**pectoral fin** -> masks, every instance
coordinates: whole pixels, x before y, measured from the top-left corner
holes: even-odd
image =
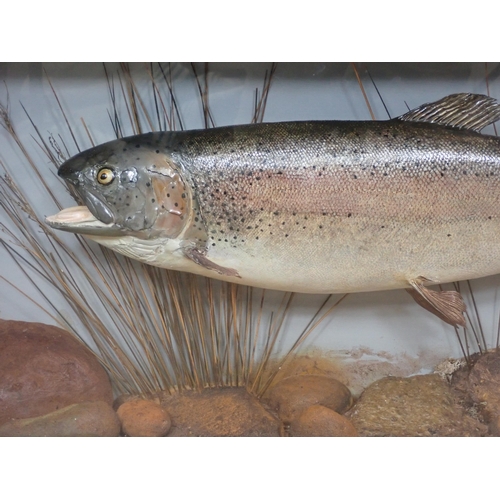
[[[224,267],[217,264],[208,259],[200,249],[193,247],[187,247],[183,249],[184,255],[191,260],[197,264],[209,270],[214,271],[222,275],[240,278],[242,277],[239,274],[235,269],[229,268]]]
[[[466,306],[460,293],[453,291],[436,291],[428,289],[422,284],[422,279],[418,279],[408,281],[412,288],[406,290],[414,299],[418,304],[452,326],[466,326],[464,314]]]

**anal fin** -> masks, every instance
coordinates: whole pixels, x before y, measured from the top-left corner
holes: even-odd
[[[466,326],[464,314],[466,310],[466,306],[460,293],[455,291],[436,291],[428,289],[422,284],[423,278],[408,281],[412,288],[406,289],[418,304],[452,326]]]
[[[187,247],[183,249],[184,255],[191,260],[197,264],[209,270],[214,271],[221,275],[229,276],[233,277],[242,278],[236,270],[231,268],[227,268],[219,265],[213,262],[204,255],[204,253],[197,248],[191,247]]]

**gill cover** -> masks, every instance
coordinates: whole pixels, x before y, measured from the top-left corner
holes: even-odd
[[[192,213],[193,203],[192,194],[175,166],[165,158],[163,162],[157,162],[148,168],[155,197],[156,213],[156,219],[154,223],[154,232],[159,233],[170,238],[175,238],[182,232],[188,222]]]

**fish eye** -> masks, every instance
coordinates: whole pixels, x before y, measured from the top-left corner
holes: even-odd
[[[115,176],[115,174],[113,170],[105,167],[106,168],[101,168],[98,172],[96,178],[98,183],[102,185],[108,185],[114,180]]]

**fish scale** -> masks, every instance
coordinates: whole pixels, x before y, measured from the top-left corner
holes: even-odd
[[[398,118],[389,121],[353,122],[328,121],[269,123],[224,127],[205,130],[152,133],[116,140],[81,153],[61,166],[58,174],[74,185],[88,208],[70,209],[46,220],[52,227],[81,233],[124,254],[156,266],[177,269],[258,287],[313,293],[338,293],[408,288],[418,303],[452,324],[463,324],[465,306],[458,292],[436,292],[424,286],[500,273],[500,140],[494,137],[477,132],[500,117],[500,107],[493,98],[471,94],[457,94],[422,106]],[[125,192],[128,196],[127,206],[119,199]]]

